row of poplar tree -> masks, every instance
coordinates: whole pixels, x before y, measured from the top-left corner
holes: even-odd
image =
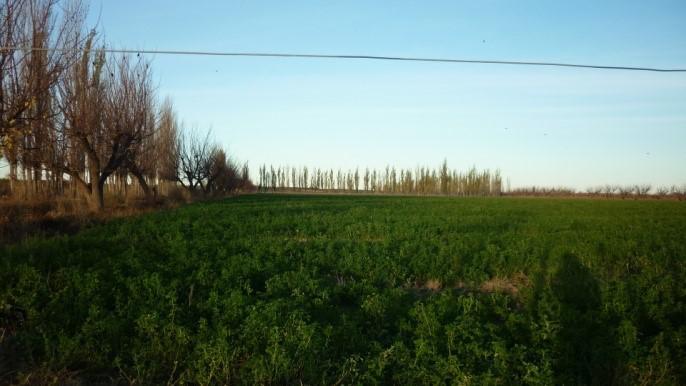
[[[500,171],[478,170],[474,167],[464,172],[449,168],[445,160],[439,168],[418,167],[414,169],[398,169],[388,166],[383,170],[369,169],[340,170],[301,167],[275,166],[262,165],[258,172],[258,187],[260,191],[304,191],[327,192],[350,192],[455,195],[500,195],[503,190],[502,179]]]
[[[93,211],[104,208],[105,191],[135,183],[149,197],[157,194],[159,186],[167,182],[185,187],[193,193],[207,194],[234,190],[249,182],[247,167],[240,167],[233,162],[209,134],[180,127],[171,101],[158,98],[152,83],[150,63],[140,55],[111,54],[106,51],[97,31],[85,27],[87,7],[79,1],[39,0],[3,0],[0,7],[0,157],[9,166],[10,189],[28,199],[37,196],[52,196],[73,192],[85,197]]]

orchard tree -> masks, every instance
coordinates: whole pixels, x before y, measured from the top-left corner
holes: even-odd
[[[91,209],[98,211],[104,209],[104,185],[108,177],[121,167],[127,168],[141,175],[136,165],[136,158],[143,143],[154,132],[154,119],[150,119],[149,114],[153,114],[153,92],[150,82],[149,64],[139,58],[133,60],[126,56],[115,58],[107,64],[104,52],[99,50],[92,54],[91,45],[94,39],[92,34],[86,43],[80,63],[74,66],[62,83],[60,105],[64,118],[63,130],[68,141],[73,146],[77,146],[84,156],[87,176],[81,174],[79,168],[72,168],[69,164],[62,165],[62,171],[70,176],[88,199]]]

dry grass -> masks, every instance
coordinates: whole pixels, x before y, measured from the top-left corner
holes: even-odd
[[[9,194],[9,182],[5,179],[0,179],[0,245],[4,243],[16,243],[30,236],[37,235],[47,236],[61,234],[72,234],[85,227],[106,221],[113,218],[128,217],[156,210],[175,207],[192,202],[229,196],[227,195],[207,197],[199,193],[193,195],[187,189],[172,183],[164,182],[154,188],[157,193],[154,199],[145,199],[141,191],[132,188],[125,192],[115,188],[106,189],[104,198],[105,210],[95,213],[88,206],[86,200],[75,193],[70,189],[66,189],[64,195],[56,196],[42,192],[27,194],[21,180],[17,183],[14,194]]]
[[[72,234],[85,227],[104,222],[113,218],[127,217],[165,208],[170,208],[186,202],[185,198],[179,200],[167,198],[150,201],[138,198],[121,199],[117,197],[106,197],[106,203],[110,203],[105,210],[99,213],[91,212],[84,200],[65,198],[22,200],[7,197],[0,200],[0,244],[7,243],[16,243],[30,236],[37,235],[48,236],[62,234]]]
[[[530,285],[530,282],[527,276],[520,272],[508,278],[496,277],[490,279],[482,283],[479,287],[479,291],[486,293],[504,293],[514,297],[516,297],[521,289]]]
[[[447,286],[439,280],[432,278],[425,281],[415,281],[408,286],[409,290],[419,295],[427,295],[444,291],[455,291],[487,294],[488,293],[502,293],[516,298],[522,289],[530,286],[530,279],[523,273],[519,272],[509,277],[497,277],[491,278],[481,283],[469,284],[463,281],[459,281],[451,286]]]
[[[435,292],[439,291],[442,289],[442,285],[440,281],[436,279],[429,279],[424,283],[423,287],[427,289],[428,290]]]
[[[511,281],[506,278],[501,278],[498,277],[487,280],[479,286],[479,291],[487,293],[505,293],[513,296],[518,294],[518,289]]]

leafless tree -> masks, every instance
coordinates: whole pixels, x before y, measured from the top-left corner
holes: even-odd
[[[667,196],[669,193],[669,188],[665,186],[661,186],[656,189],[656,194],[658,198],[661,198]]]
[[[211,171],[215,146],[211,139],[211,134],[209,131],[203,135],[198,131],[193,129],[186,131],[182,130],[178,132],[177,140],[178,158],[178,173],[176,177],[177,181],[193,193],[204,190],[203,185],[206,181]]]
[[[155,151],[153,152],[157,159],[157,175],[159,179],[176,183],[179,177],[179,169],[180,165],[179,154],[179,127],[176,115],[171,100],[167,97],[159,109],[155,139]]]
[[[37,182],[41,177],[44,155],[54,156],[54,149],[50,131],[54,113],[52,102],[55,87],[64,71],[71,66],[78,55],[72,48],[81,42],[78,32],[82,27],[85,14],[85,7],[77,1],[62,5],[59,0],[6,0],[0,4],[0,46],[6,47],[0,51],[0,153],[4,153],[10,163],[10,179],[13,186],[17,178],[17,167],[20,162],[28,181]],[[63,50],[49,50],[50,47],[67,48]]]
[[[601,194],[603,190],[603,187],[601,186],[593,186],[595,187],[590,187],[586,189],[587,194],[596,196]]]
[[[98,211],[104,209],[104,185],[108,178],[122,167],[131,171],[141,184],[144,190],[148,189],[137,159],[145,142],[155,131],[155,121],[151,116],[154,112],[154,95],[150,82],[150,65],[139,57],[135,59],[124,56],[107,61],[103,50],[93,49],[95,34],[91,33],[84,46],[82,57],[63,78],[60,87],[60,108],[63,115],[62,130],[69,145],[76,148],[78,153],[82,153],[85,160],[85,175],[79,166],[68,162],[59,166],[62,172],[68,174],[86,197],[92,210]]]
[[[619,187],[614,185],[607,184],[602,187],[603,194],[607,197],[611,197],[614,194],[619,191],[620,188]]]
[[[225,194],[234,192],[241,187],[242,180],[239,174],[239,169],[233,161],[227,156],[225,151],[215,147],[211,152],[208,166],[209,168],[206,181],[200,183],[205,194]],[[243,173],[247,175],[247,170]]]
[[[634,190],[634,187],[632,186],[619,186],[616,191],[619,193],[620,197],[624,199],[631,195]]]
[[[449,192],[449,182],[450,176],[447,164],[447,159],[446,161],[445,159],[440,168],[440,188],[441,194],[447,195]]]
[[[650,191],[652,188],[653,187],[649,184],[644,184],[640,185],[637,185],[634,189],[635,192],[640,196],[647,196]]]

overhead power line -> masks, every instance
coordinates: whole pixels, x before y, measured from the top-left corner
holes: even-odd
[[[609,70],[619,70],[665,72],[686,72],[686,68],[664,68],[629,66],[620,66],[552,62],[493,60],[449,58],[434,58],[391,56],[359,55],[327,54],[276,53],[254,52],[237,52],[203,51],[163,50],[104,49],[103,49],[101,50],[108,53],[138,54],[180,55],[193,56],[216,56],[294,58],[319,59],[351,59],[374,60],[401,61],[479,64],[510,65],[540,66],[564,67]],[[0,50],[22,50],[68,52],[84,51],[71,49],[55,48],[11,47],[0,47]]]

